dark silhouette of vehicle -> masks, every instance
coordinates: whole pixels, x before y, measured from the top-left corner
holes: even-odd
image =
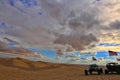
[[[89,69],[88,70],[84,70],[85,75],[92,74],[93,72],[97,72],[99,76],[102,72],[103,74],[103,72],[102,68],[98,67],[98,65],[96,64],[91,64],[90,66],[89,64]]]
[[[113,62],[109,62],[111,63],[107,63],[106,66],[107,69],[105,69],[105,74],[114,73],[120,74],[120,64]]]

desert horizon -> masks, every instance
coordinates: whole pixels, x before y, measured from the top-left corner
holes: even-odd
[[[93,75],[87,75],[87,77],[84,73],[84,70],[89,68],[88,67],[87,65],[81,65],[65,64],[58,64],[45,62],[37,61],[35,62],[20,58],[0,58],[0,80],[119,80],[120,76],[120,75],[116,74],[109,74],[107,75],[103,74],[99,75],[96,73],[91,74]],[[105,66],[101,66],[103,69],[104,71],[105,67]]]

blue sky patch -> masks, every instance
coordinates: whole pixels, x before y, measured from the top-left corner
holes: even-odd
[[[14,42],[10,42],[9,44],[8,42],[8,46],[13,47],[16,45]]]
[[[101,43],[99,44],[97,45],[99,46],[120,46],[120,43]]]

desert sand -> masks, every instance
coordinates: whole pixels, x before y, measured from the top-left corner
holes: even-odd
[[[0,58],[0,80],[120,80],[120,75],[115,74],[111,74],[105,75],[106,74],[97,75],[97,73],[95,73],[92,75],[87,75],[89,76],[84,75],[84,70],[89,68],[87,67],[89,66],[79,65],[71,65],[61,64],[49,63],[38,61],[40,62],[35,62],[24,59],[18,58]]]

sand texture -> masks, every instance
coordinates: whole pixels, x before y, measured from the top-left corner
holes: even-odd
[[[40,62],[34,62],[27,60],[19,58],[8,58],[10,59],[6,58],[1,58],[0,61],[0,80],[120,80],[120,75],[116,74],[112,74],[104,75],[106,74],[97,75],[97,73],[93,73],[93,75],[87,75],[89,76],[84,75],[84,70],[89,68],[87,67],[89,66],[77,65],[69,65],[61,64],[57,64],[42,62],[38,61]]]

